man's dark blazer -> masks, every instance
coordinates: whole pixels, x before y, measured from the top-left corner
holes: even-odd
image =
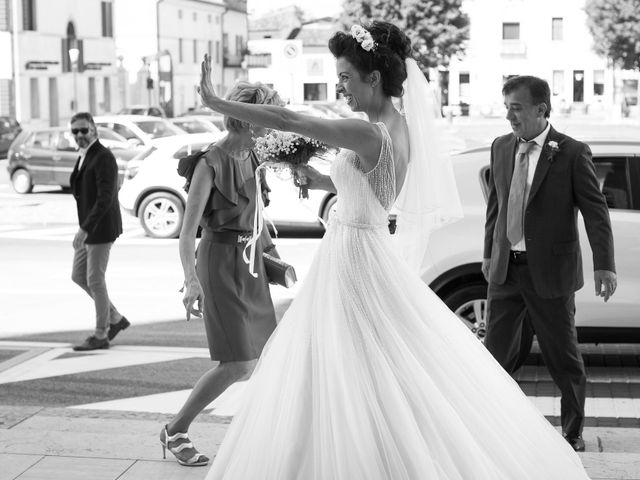
[[[76,200],[79,223],[80,228],[88,232],[86,244],[111,243],[122,233],[122,222],[118,196],[118,168],[115,158],[110,150],[97,140],[88,148],[82,167],[79,169],[79,159],[76,164],[70,178],[71,190]]]
[[[590,150],[588,146],[556,131],[551,127],[538,161],[525,210],[524,221],[524,233],[527,249],[528,263],[536,293],[543,298],[552,298],[572,294],[584,285],[577,221],[577,210],[582,213],[593,254],[594,270],[606,270],[615,272],[613,239],[608,210],[604,197],[599,188]],[[498,138],[492,143],[487,214],[484,245],[484,258],[490,258],[490,282],[503,285],[506,278],[511,246],[506,234],[508,198],[517,146],[517,139],[512,133]],[[558,147],[555,153],[548,142],[556,142]]]

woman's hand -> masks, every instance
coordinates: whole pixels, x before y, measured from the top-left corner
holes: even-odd
[[[295,186],[304,186],[310,189],[321,189],[321,186],[324,175],[314,168],[308,165],[300,165],[295,168],[298,170],[300,177],[304,179],[305,183],[298,184]]]
[[[279,259],[281,258],[278,251],[277,250],[276,246],[273,244],[272,245],[264,249],[264,253]]]
[[[301,165],[296,167],[300,175],[304,178],[305,182],[304,185],[295,185],[298,186],[303,186],[308,189],[323,190],[336,193],[336,189],[332,181],[328,175],[324,175],[314,168],[308,165]]]
[[[203,105],[213,109],[212,105],[218,97],[214,89],[211,79],[211,58],[208,54],[204,54],[204,59],[201,64],[201,74],[200,83],[197,90],[201,97]]]
[[[184,291],[183,302],[186,312],[186,320],[189,321],[192,315],[199,318],[202,318],[202,303],[204,299],[204,296],[202,288],[198,280],[194,279],[185,283],[183,291]]]

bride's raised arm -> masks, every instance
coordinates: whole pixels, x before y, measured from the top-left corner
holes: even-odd
[[[358,119],[325,119],[294,112],[284,107],[229,101],[217,96],[211,81],[211,57],[206,53],[201,66],[201,75],[199,91],[203,104],[213,110],[228,116],[253,124],[272,129],[293,132],[319,140],[335,147],[345,148],[355,151],[364,163],[367,171],[374,166],[377,160],[382,141],[381,135],[378,127],[366,121]]]

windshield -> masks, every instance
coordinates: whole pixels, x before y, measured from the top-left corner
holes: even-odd
[[[147,121],[143,121],[135,122],[138,127],[153,138],[159,138],[171,136],[185,133],[183,130],[167,122],[156,120],[149,120]]]

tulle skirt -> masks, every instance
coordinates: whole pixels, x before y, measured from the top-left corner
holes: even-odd
[[[561,480],[588,479],[577,454],[521,391],[519,387],[441,300],[401,262],[384,227],[359,228],[334,221],[327,231],[303,285],[266,346],[256,370],[247,385],[238,409],[206,479],[261,480],[437,480]]]

